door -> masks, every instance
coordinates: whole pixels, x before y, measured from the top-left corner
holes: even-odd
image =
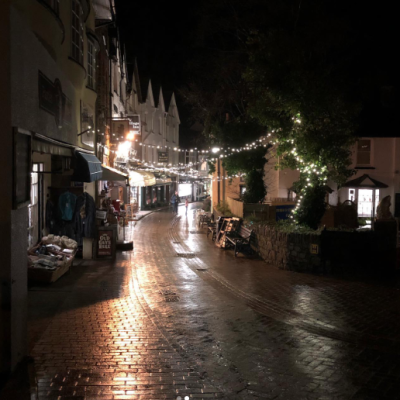
[[[376,215],[376,209],[379,203],[379,190],[367,189],[358,189],[358,217],[365,217],[370,218]],[[374,197],[375,194],[375,199]]]
[[[42,237],[42,233],[44,225],[43,198],[43,176],[42,172],[44,171],[44,163],[33,163],[32,167],[31,180],[31,202],[28,207],[28,248],[34,246],[40,241]]]

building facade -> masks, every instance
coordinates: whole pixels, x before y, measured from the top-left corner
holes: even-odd
[[[95,180],[101,176],[101,170],[96,173],[90,169],[87,160],[91,160],[96,169],[101,164],[95,157],[96,138],[95,131],[96,87],[95,82],[97,53],[99,48],[99,41],[95,33],[95,18],[91,0],[40,0],[36,1],[12,0],[9,9],[5,8],[7,24],[4,34],[9,40],[8,64],[9,68],[9,110],[10,126],[4,133],[7,137],[5,143],[13,157],[10,164],[12,171],[11,203],[3,210],[8,216],[10,234],[10,258],[2,268],[9,271],[8,277],[12,283],[7,294],[9,320],[1,321],[2,326],[9,326],[9,338],[1,342],[1,371],[11,371],[26,354],[27,264],[27,249],[40,241],[41,237],[49,233],[71,236],[68,225],[49,218],[48,209],[52,203],[56,214],[59,197],[67,191],[72,199],[81,196],[95,197]],[[91,258],[93,238],[88,236],[79,238],[84,258]]]

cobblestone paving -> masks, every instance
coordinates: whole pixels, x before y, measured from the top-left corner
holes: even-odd
[[[77,282],[75,288],[67,297],[33,350],[38,381],[39,399],[55,399],[59,400],[74,399],[96,400],[105,399],[177,399],[179,395],[182,400],[189,394],[196,399],[218,398],[218,390],[208,385],[203,378],[196,373],[184,357],[172,347],[161,331],[156,327],[136,296],[130,273],[130,265],[128,261],[121,260],[113,266],[105,266],[94,274],[89,274]]]
[[[228,399],[395,399],[400,398],[399,306],[399,292],[396,288],[279,271],[258,260],[244,258],[234,259],[232,252],[219,250],[203,235],[194,233],[193,219],[182,216],[167,227],[168,216],[155,215],[137,231],[136,272],[144,297],[157,316],[159,324],[187,351],[191,358],[197,358],[199,368],[223,391]],[[180,302],[163,302],[161,287],[180,297]],[[171,245],[150,239],[155,236],[168,235]],[[176,257],[193,252],[196,258]]]
[[[278,399],[282,400],[327,399],[400,399],[399,294],[398,288],[280,271],[255,258],[233,256],[233,252],[220,250],[195,226],[192,214],[175,217],[169,212],[157,212],[139,221],[134,229],[135,251],[122,254],[116,263],[89,263],[68,292],[60,308],[33,349],[40,390],[40,399],[178,399],[223,398],[228,400],[251,399]]]

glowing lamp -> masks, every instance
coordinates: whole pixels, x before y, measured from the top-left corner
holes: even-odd
[[[129,133],[127,135],[127,140],[133,141],[134,140],[135,132],[133,131],[129,131]]]

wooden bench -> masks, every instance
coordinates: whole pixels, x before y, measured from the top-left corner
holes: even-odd
[[[211,214],[208,214],[204,213],[199,216],[199,227],[203,227],[204,224],[209,225],[207,224],[211,223]]]
[[[207,233],[207,239],[210,233],[212,234],[212,240],[214,241],[216,236],[217,224],[216,222],[211,222],[208,224]]]
[[[244,249],[251,249],[250,242],[252,237],[253,231],[241,225],[240,230],[226,236],[227,241],[234,246],[235,256],[236,257],[239,252],[243,252]]]

